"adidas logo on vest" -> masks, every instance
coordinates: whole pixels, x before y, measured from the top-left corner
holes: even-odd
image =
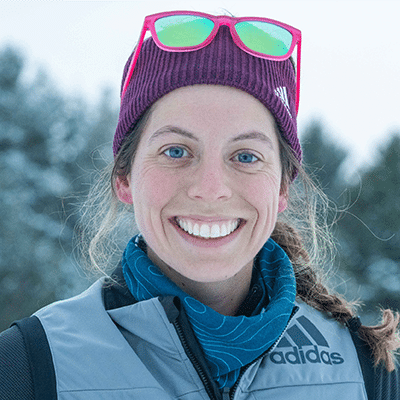
[[[296,323],[287,330],[274,351],[269,354],[270,360],[276,364],[285,364],[300,365],[309,363],[314,364],[338,365],[344,363],[344,359],[339,352],[330,352],[330,347],[324,336],[310,320],[303,315],[296,319]]]

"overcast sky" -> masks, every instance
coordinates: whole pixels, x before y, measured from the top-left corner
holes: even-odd
[[[225,9],[236,16],[263,16],[287,23],[302,31],[302,60],[299,123],[300,134],[313,118],[319,117],[329,129],[330,136],[351,150],[356,164],[374,161],[374,150],[388,138],[389,133],[395,130],[400,131],[400,63],[399,40],[400,0],[379,0],[375,1],[359,0],[321,0],[313,1],[301,0],[251,1],[218,0],[208,1],[201,0],[165,1],[146,0],[142,1],[84,1],[0,1],[0,47],[10,43],[18,46],[24,51],[29,61],[29,72],[43,65],[62,91],[73,94],[78,93],[91,100],[97,99],[103,86],[107,84],[115,89],[115,100],[117,104],[122,69],[138,38],[145,16],[156,12],[174,10],[194,10],[223,15]]]

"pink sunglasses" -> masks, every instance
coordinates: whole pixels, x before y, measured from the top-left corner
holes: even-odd
[[[297,61],[296,114],[298,110],[299,104],[300,82],[301,38],[301,31],[286,24],[271,19],[256,17],[244,17],[238,18],[227,16],[216,16],[199,12],[187,11],[171,11],[146,16],[142,30],[124,82],[121,97],[121,102],[130,82],[147,30],[150,30],[153,40],[160,49],[171,52],[182,52],[198,50],[208,45],[215,37],[220,26],[225,25],[229,26],[234,43],[242,50],[254,56],[268,60],[281,61],[288,59],[292,54],[297,44]]]

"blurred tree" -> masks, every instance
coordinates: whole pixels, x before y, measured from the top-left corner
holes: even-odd
[[[6,328],[14,320],[29,315],[44,305],[80,290],[88,284],[80,275],[72,260],[72,233],[77,217],[76,213],[65,220],[65,212],[70,213],[72,208],[66,203],[77,201],[76,197],[71,199],[71,194],[85,195],[88,172],[93,169],[91,153],[94,140],[98,145],[110,140],[117,117],[116,111],[111,107],[110,91],[105,91],[99,106],[92,111],[81,98],[69,98],[59,93],[44,72],[40,71],[32,82],[22,83],[21,77],[25,66],[24,58],[18,50],[8,47],[0,51],[0,200],[0,331]]]
[[[311,171],[314,179],[340,210],[336,215],[337,221],[334,232],[338,245],[338,276],[333,278],[332,283],[351,300],[360,300],[365,304],[362,313],[365,323],[375,323],[378,305],[400,310],[400,141],[400,135],[393,134],[388,144],[380,149],[380,154],[374,167],[359,171],[360,182],[349,183],[343,170],[348,152],[331,140],[319,121],[313,121],[302,138],[302,144],[305,163]]]
[[[378,306],[400,310],[400,166],[400,133],[394,133],[386,145],[381,147],[375,165],[360,172],[360,184],[354,184],[350,189],[350,196],[352,204],[339,224],[338,236],[341,249],[341,262],[350,277],[356,280],[360,286],[358,291],[362,300],[366,303],[366,308],[376,312]]]
[[[0,86],[1,90],[6,91],[11,91],[16,88],[17,82],[23,67],[23,58],[20,52],[9,47],[6,47],[2,53],[2,57],[0,67]]]
[[[341,167],[348,156],[348,151],[334,141],[329,139],[329,135],[323,129],[322,124],[319,120],[315,120],[309,125],[301,139],[304,160],[309,172],[331,200],[338,202],[343,190],[343,174],[341,174]]]

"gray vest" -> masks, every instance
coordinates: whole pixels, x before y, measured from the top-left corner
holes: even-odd
[[[185,352],[173,325],[169,321],[161,304],[157,298],[108,311],[104,307],[102,299],[102,285],[104,280],[100,279],[79,296],[52,304],[35,313],[45,330],[54,362],[58,399],[63,400],[168,400],[174,399],[189,400],[209,399],[201,380]],[[262,358],[251,365],[242,376],[235,392],[234,400],[259,400],[263,399],[284,400],[290,399],[303,400],[367,400],[361,369],[353,342],[347,329],[303,303],[297,303],[299,310],[294,316],[277,344]],[[122,335],[121,330],[128,334]],[[129,337],[129,342],[123,336]]]

